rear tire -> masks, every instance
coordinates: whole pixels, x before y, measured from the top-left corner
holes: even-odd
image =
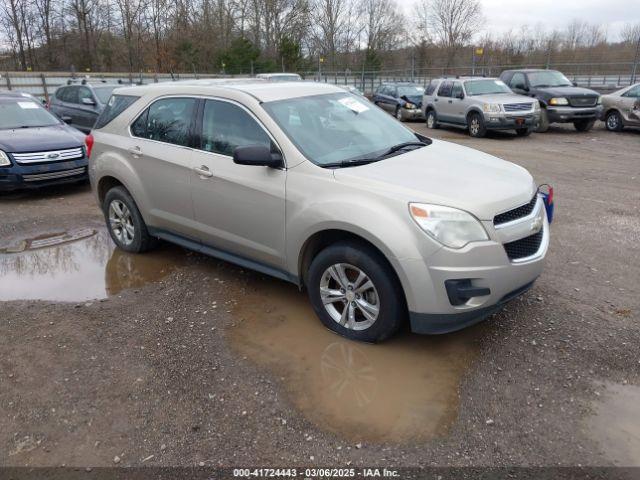
[[[468,116],[467,123],[468,128],[470,136],[476,138],[481,138],[486,136],[487,129],[486,128],[483,117],[477,112],[473,112]]]
[[[576,130],[581,132],[585,132],[591,130],[595,122],[595,120],[588,120],[584,119],[586,120],[582,120],[574,121],[573,123]]]
[[[102,207],[105,218],[110,235],[116,245],[123,250],[134,253],[141,253],[149,250],[155,247],[158,243],[158,239],[149,234],[145,223],[133,199],[127,190],[122,185],[109,190],[105,196]]]
[[[517,136],[522,137],[527,137],[532,133],[532,129],[528,128],[518,128],[520,129],[516,129],[516,132]]]
[[[311,303],[317,315],[325,326],[338,334],[353,340],[368,342],[379,342],[393,335],[406,319],[407,311],[403,293],[394,271],[382,256],[369,246],[360,243],[346,241],[334,244],[326,248],[316,255],[309,268],[306,280],[306,285]]]
[[[426,115],[425,123],[426,123],[427,128],[432,129],[438,129],[439,127],[437,120],[437,115],[435,111],[436,110],[429,110]]]
[[[619,112],[614,110],[608,113],[606,117],[605,123],[607,130],[615,132],[621,132],[624,126],[623,120]]]
[[[550,125],[547,112],[545,109],[541,109],[539,119],[537,124],[535,130],[538,133],[543,133],[548,131]]]

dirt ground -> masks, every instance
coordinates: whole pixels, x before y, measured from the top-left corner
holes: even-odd
[[[506,133],[475,140],[458,130],[428,130],[420,123],[409,124],[419,132],[482,150],[526,167],[540,183],[551,183],[556,189],[556,212],[546,269],[532,290],[484,323],[461,332],[435,338],[404,333],[382,345],[355,345],[323,329],[302,294],[293,286],[168,244],[149,254],[134,256],[115,250],[103,227],[104,222],[87,185],[0,196],[0,317],[0,466],[196,466],[363,466],[640,465],[640,131],[612,134],[599,127],[584,135],[562,127],[523,139]]]

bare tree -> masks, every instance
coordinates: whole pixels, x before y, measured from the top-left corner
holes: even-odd
[[[620,38],[623,43],[630,45],[635,45],[639,41],[640,37],[640,22],[635,24],[631,23],[625,24],[620,33]]]
[[[481,29],[482,18],[481,6],[477,0],[433,0],[431,9],[428,16],[428,26],[436,43],[445,49],[447,53],[447,67],[451,65],[454,56],[460,48],[472,39],[473,35]]]

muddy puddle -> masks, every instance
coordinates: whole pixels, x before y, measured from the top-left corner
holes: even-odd
[[[607,383],[601,392],[598,401],[594,403],[594,415],[589,418],[587,426],[591,437],[597,441],[607,458],[615,464],[621,466],[640,466],[640,386],[626,385]]]
[[[378,345],[363,344],[343,339],[324,328],[312,310],[304,293],[300,293],[295,286],[276,281],[251,279],[245,289],[236,296],[238,300],[233,311],[238,323],[231,333],[232,346],[262,367],[266,366],[282,380],[292,402],[316,426],[352,441],[403,442],[413,439],[428,439],[445,433],[457,416],[459,387],[462,376],[469,367],[478,350],[476,339],[481,334],[482,326],[446,336],[430,337],[402,333],[391,340]]]
[[[128,288],[139,288],[147,283],[161,279],[184,261],[185,255],[182,249],[164,244],[155,251],[139,255],[128,254],[116,248],[105,229],[79,229],[66,232],[53,232],[33,238],[25,239],[0,247],[0,301],[19,300],[80,301],[105,298]]]

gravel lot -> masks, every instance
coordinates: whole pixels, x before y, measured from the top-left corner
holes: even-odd
[[[207,466],[366,465],[401,466],[607,465],[640,463],[640,131],[611,134],[600,126],[585,135],[561,127],[525,139],[502,133],[475,140],[458,130],[429,130],[415,122],[416,131],[491,153],[526,167],[540,183],[552,183],[556,190],[556,213],[546,270],[531,291],[485,323],[465,331],[436,338],[403,334],[384,345],[353,345],[323,330],[296,287],[169,245],[154,254],[134,257],[115,252],[104,235],[103,220],[87,185],[0,196],[0,246],[20,249],[21,240],[83,229],[95,232],[89,237],[51,249],[0,254],[0,298],[41,298],[0,303],[0,466],[203,465]],[[346,375],[345,364],[331,366],[337,357],[356,367],[345,397],[333,387]]]

